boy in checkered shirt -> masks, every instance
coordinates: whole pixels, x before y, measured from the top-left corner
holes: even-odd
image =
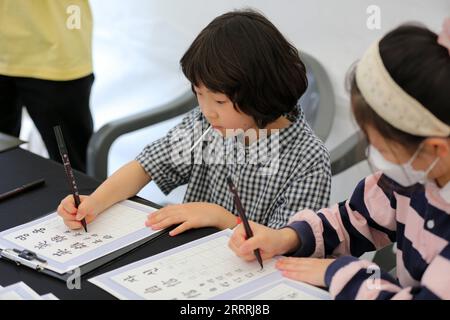
[[[230,175],[238,189],[249,220],[275,228],[283,227],[292,215],[304,208],[316,210],[328,204],[331,181],[329,155],[323,144],[314,134],[306,122],[302,111],[298,108],[297,103],[307,87],[306,71],[297,51],[265,17],[253,11],[235,11],[224,14],[215,19],[199,34],[181,60],[182,69],[198,99],[199,106],[187,114],[183,120],[164,137],[150,144],[132,161],[110,176],[91,196],[81,196],[81,205],[76,209],[71,196],[66,197],[57,209],[69,228],[77,229],[81,227],[80,219],[86,218],[87,224],[111,205],[135,195],[152,179],[166,195],[180,185],[188,184],[183,204],[167,206],[149,216],[146,225],[156,230],[178,225],[170,234],[175,235],[188,229],[202,227],[233,228],[238,222],[232,195],[228,189],[226,178]]]

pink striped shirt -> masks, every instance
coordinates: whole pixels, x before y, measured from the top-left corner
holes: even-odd
[[[322,209],[317,213],[307,210],[297,213],[290,221],[290,225],[298,234],[302,244],[294,255],[316,257],[337,256],[336,261],[331,264],[326,273],[325,281],[333,297],[337,299],[450,299],[450,198],[434,183],[406,188],[402,187],[381,173],[377,173],[368,177],[359,183],[350,199],[326,209]],[[380,272],[379,268],[371,262],[354,258],[364,253],[382,248],[396,241],[397,269],[397,280],[384,272]],[[450,184],[445,187],[450,188]]]

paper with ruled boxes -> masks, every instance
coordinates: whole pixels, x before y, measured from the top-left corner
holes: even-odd
[[[151,207],[127,200],[116,204],[99,215],[93,222],[88,225],[88,233],[82,229],[76,230],[70,230],[64,223],[61,217],[54,213],[28,223],[5,231],[0,233],[0,249],[26,249],[34,252],[41,258],[47,261],[46,268],[61,274],[67,272],[126,246],[150,236],[156,232],[145,226],[148,214],[157,210]]]
[[[177,299],[187,300],[194,299],[239,299],[245,296],[250,299],[264,293],[259,290],[270,285],[276,288],[273,294],[260,297],[262,299],[266,298],[293,299],[329,299],[329,295],[324,291],[304,284],[294,285],[285,284],[280,272],[275,267],[276,259],[265,260],[263,270],[257,262],[247,262],[239,258],[227,247],[231,234],[231,230],[225,230],[148,258],[88,280],[120,299],[172,300]]]

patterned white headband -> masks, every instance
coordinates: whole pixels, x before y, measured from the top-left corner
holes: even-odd
[[[376,41],[366,52],[358,64],[356,71],[356,82],[361,93],[366,101],[375,112],[382,118],[394,127],[402,131],[413,135],[425,137],[450,137],[450,126],[442,122],[428,110],[418,101],[403,90],[390,76],[384,65],[379,52],[379,45]]]

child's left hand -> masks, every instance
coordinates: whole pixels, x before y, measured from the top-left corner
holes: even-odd
[[[145,226],[150,227],[154,230],[160,230],[175,224],[181,224],[169,233],[172,237],[192,228],[211,227],[216,227],[220,229],[233,228],[237,223],[237,217],[227,210],[219,205],[203,202],[194,202],[175,205],[169,205],[149,215]]]
[[[284,276],[291,279],[308,283],[312,285],[321,287],[325,287],[325,274],[328,267],[335,259],[302,258],[296,258],[290,257],[288,258],[282,258],[278,260],[276,264],[276,268],[280,270]]]

